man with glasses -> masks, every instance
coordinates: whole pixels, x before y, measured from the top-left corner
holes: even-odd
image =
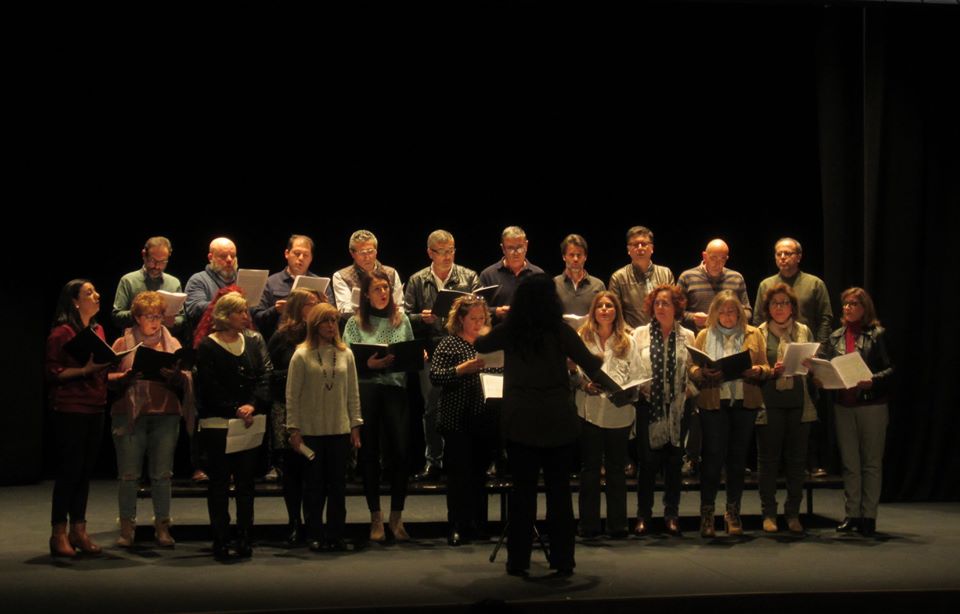
[[[818,277],[800,270],[799,265],[802,259],[802,247],[799,241],[790,237],[784,237],[775,242],[774,255],[778,273],[763,280],[759,285],[753,319],[755,326],[765,321],[763,310],[759,308],[768,289],[782,282],[792,287],[798,301],[798,312],[796,316],[799,322],[806,324],[814,335],[814,340],[822,344],[827,342],[832,331],[832,309],[828,291],[824,282]],[[823,477],[829,474],[828,469],[835,469],[838,465],[837,450],[833,425],[833,409],[832,402],[828,395],[821,395],[816,402],[818,421],[813,423],[808,441],[807,469],[813,477]]]
[[[118,285],[112,311],[112,318],[115,325],[122,330],[136,324],[130,310],[134,297],[144,291],[164,291],[174,293],[183,292],[179,279],[164,272],[172,252],[171,242],[166,237],[158,236],[148,238],[141,252],[143,263],[143,268],[124,275]],[[175,335],[179,333],[184,323],[184,312],[182,308],[175,316],[164,317],[163,324]]]
[[[505,318],[509,310],[509,306],[516,289],[523,278],[531,274],[544,273],[541,268],[529,262],[526,258],[529,244],[524,230],[518,226],[508,226],[501,234],[501,246],[503,257],[500,261],[489,266],[480,273],[480,283],[482,287],[498,285],[498,288],[489,305],[494,308],[494,321],[499,322]]]
[[[377,260],[378,244],[376,236],[368,230],[357,230],[351,235],[348,246],[350,254],[354,263],[334,273],[332,277],[332,282],[336,305],[341,315],[342,320],[346,320],[356,311],[358,303],[354,303],[354,288],[359,289],[364,278],[375,270],[381,270],[387,274],[391,281],[393,299],[398,308],[402,311],[404,302],[403,288],[399,274],[394,268],[382,264]]]
[[[612,274],[608,287],[621,301],[625,320],[629,326],[635,328],[649,323],[651,318],[644,313],[643,304],[647,293],[655,287],[665,284],[673,285],[675,281],[674,275],[667,267],[653,264],[652,257],[654,250],[654,233],[644,226],[634,226],[627,231],[627,252],[631,259],[630,263]]]
[[[456,249],[454,238],[447,230],[437,229],[427,237],[427,254],[431,261],[431,265],[419,271],[410,277],[406,285],[404,305],[417,339],[425,339],[428,356],[432,357],[435,348],[447,333],[445,327],[448,314],[431,312],[438,295],[441,290],[453,290],[463,292],[472,292],[480,287],[477,272],[454,263]],[[441,389],[433,386],[430,380],[430,366],[428,362],[420,373],[420,388],[424,402],[423,423],[425,447],[425,466],[423,471],[414,476],[415,480],[433,480],[438,478],[442,467],[443,439],[436,429],[438,403]]]
[[[817,276],[802,271],[798,268],[802,258],[802,246],[795,238],[783,237],[776,242],[774,251],[775,263],[780,272],[763,280],[758,287],[752,324],[759,325],[765,320],[765,315],[760,307],[767,290],[775,285],[782,283],[789,285],[797,296],[799,308],[798,321],[807,325],[814,334],[815,340],[822,343],[827,341],[832,331],[832,310],[828,292],[825,283]]]

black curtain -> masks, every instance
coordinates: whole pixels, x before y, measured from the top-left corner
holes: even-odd
[[[820,149],[826,281],[837,302],[842,288],[861,285],[874,297],[881,321],[887,326],[896,372],[885,466],[884,496],[886,500],[955,500],[960,498],[960,448],[957,443],[960,420],[954,387],[958,371],[955,313],[958,303],[955,239],[960,201],[960,98],[957,94],[958,12],[954,7],[873,6],[824,9],[817,46]]]

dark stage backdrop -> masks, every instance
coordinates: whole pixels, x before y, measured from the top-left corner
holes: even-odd
[[[887,467],[887,498],[959,498],[957,455],[946,438],[958,425],[942,379],[928,382],[931,397],[919,405],[901,391],[917,389],[906,350],[909,337],[941,338],[939,306],[924,304],[930,318],[915,322],[899,289],[916,269],[913,256],[892,257],[895,245],[949,245],[940,217],[955,205],[957,174],[948,172],[957,152],[947,103],[924,104],[929,87],[948,80],[948,61],[932,53],[951,43],[943,22],[956,22],[954,12],[870,9],[889,29],[913,18],[912,43],[881,45],[898,68],[886,74],[881,90],[863,89],[863,11],[857,8],[725,6],[658,7],[627,13],[569,10],[528,3],[456,19],[441,33],[415,26],[395,31],[385,16],[340,24],[356,41],[313,66],[296,68],[238,52],[235,61],[189,61],[152,51],[120,88],[113,75],[82,72],[80,59],[66,58],[60,70],[65,86],[90,96],[73,104],[46,101],[38,155],[56,168],[25,207],[52,211],[15,231],[43,237],[39,275],[28,281],[29,301],[4,305],[29,358],[12,365],[17,387],[19,447],[3,443],[3,482],[39,478],[43,397],[37,366],[57,291],[70,277],[89,276],[102,293],[103,314],[108,312],[119,276],[138,267],[142,241],[153,233],[171,237],[175,248],[168,271],[184,281],[205,264],[208,241],[219,234],[235,239],[242,267],[280,269],[286,236],[306,232],[319,242],[312,270],[326,275],[349,262],[346,239],[355,228],[370,228],[380,239],[380,258],[407,276],[426,265],[425,236],[435,228],[447,228],[457,237],[457,262],[479,270],[499,258],[498,234],[508,223],[524,226],[531,240],[530,260],[554,274],[561,272],[558,243],[569,231],[583,234],[591,244],[587,269],[604,280],[627,261],[624,233],[634,223],[648,226],[656,232],[655,261],[678,273],[697,264],[706,241],[719,235],[731,245],[730,267],[745,274],[752,299],[760,279],[773,273],[772,245],[778,236],[793,235],[805,244],[804,269],[827,278],[834,303],[842,286],[866,283],[894,337],[904,388],[897,394]],[[886,133],[864,133],[864,96],[873,101],[892,91],[909,97],[901,107],[882,107],[882,126],[902,135],[895,148]],[[914,197],[917,206],[901,207],[879,234],[872,229],[894,193]],[[897,156],[912,150],[911,182],[888,183],[903,168]],[[880,153],[881,167],[861,164],[867,150]],[[932,279],[937,261],[930,247],[924,262]],[[908,140],[916,123],[922,128],[922,143]],[[912,65],[922,60],[935,66],[918,75]],[[110,444],[105,444],[103,471],[110,472]],[[929,190],[933,167],[943,190]],[[871,168],[871,191],[863,192],[864,173]],[[947,358],[925,357],[942,369]],[[26,263],[32,253],[6,260]],[[173,75],[170,62],[185,69]]]

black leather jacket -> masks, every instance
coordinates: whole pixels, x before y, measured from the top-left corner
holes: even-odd
[[[202,340],[197,350],[195,379],[198,416],[202,418],[214,417],[235,418],[237,408],[248,403],[255,407],[255,413],[268,413],[271,403],[269,384],[273,366],[264,341],[259,332],[244,330],[245,346],[243,354],[235,356],[208,337]]]
[[[422,317],[422,311],[433,307],[439,291],[431,271],[430,267],[426,267],[410,277],[405,286],[404,309],[410,320],[416,339],[427,339],[427,349],[430,356],[441,339],[447,334],[445,330],[446,318],[440,317],[431,325],[424,324]],[[478,275],[474,270],[454,264],[445,284],[446,289],[464,292],[471,292],[480,287]]]
[[[886,347],[885,334],[884,328],[880,326],[864,326],[856,341],[856,348],[873,374],[873,385],[870,389],[858,390],[858,401],[864,403],[879,403],[886,402],[894,369]],[[821,345],[818,354],[823,358],[830,359],[836,356],[847,354],[845,341],[846,325],[831,333],[827,342]]]

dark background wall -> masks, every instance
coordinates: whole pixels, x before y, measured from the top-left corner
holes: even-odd
[[[302,231],[319,241],[313,269],[324,275],[347,263],[346,238],[359,227],[379,235],[381,259],[407,276],[425,265],[424,237],[439,226],[455,233],[460,263],[479,269],[498,258],[498,233],[508,223],[524,226],[531,241],[530,259],[553,274],[562,270],[557,244],[570,231],[590,241],[588,271],[604,279],[626,261],[624,231],[635,223],[656,231],[656,261],[678,272],[696,265],[706,240],[719,235],[731,245],[730,266],[744,273],[752,296],[761,278],[775,271],[771,255],[774,239],[789,234],[804,241],[804,268],[826,278],[835,302],[842,286],[867,284],[902,356],[908,329],[917,334],[897,282],[913,273],[913,259],[889,249],[906,232],[912,244],[948,244],[943,225],[957,208],[956,131],[949,52],[955,47],[956,10],[929,7],[657,6],[620,12],[525,3],[441,15],[449,27],[429,28],[409,11],[325,20],[323,31],[337,33],[337,45],[287,38],[274,45],[233,35],[215,48],[193,36],[185,45],[162,45],[125,58],[94,42],[84,55],[62,54],[51,96],[37,102],[36,136],[27,153],[52,169],[23,203],[29,221],[10,230],[42,238],[40,249],[10,255],[9,263],[36,262],[42,271],[28,282],[28,301],[4,306],[28,358],[14,368],[20,435],[2,445],[8,482],[39,477],[42,392],[37,366],[57,291],[72,276],[90,277],[101,292],[106,313],[120,275],[138,267],[142,240],[157,233],[172,238],[175,251],[168,271],[185,280],[204,265],[209,239],[222,234],[234,238],[244,267],[280,269],[285,238]],[[956,418],[934,403],[952,403],[941,390],[916,408],[910,395],[898,395],[896,408],[915,437],[892,437],[896,457],[924,455],[887,494],[899,498],[960,497],[958,455],[942,443],[933,459],[928,455],[942,428],[956,428]],[[938,467],[942,475],[915,486],[927,467]],[[935,421],[919,424],[918,411]],[[948,368],[937,353],[936,368]]]

